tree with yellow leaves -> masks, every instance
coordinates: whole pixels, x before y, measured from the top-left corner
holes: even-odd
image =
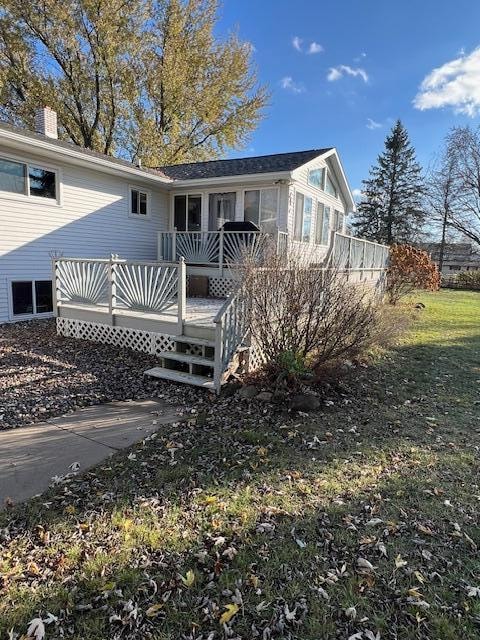
[[[151,166],[217,157],[227,149],[242,147],[258,123],[267,101],[267,92],[258,82],[252,63],[252,47],[234,34],[221,41],[213,33],[217,18],[217,0],[28,0],[4,0],[0,9],[0,118],[21,126],[32,127],[35,109],[45,104],[57,111],[61,138],[103,153],[124,157]]]

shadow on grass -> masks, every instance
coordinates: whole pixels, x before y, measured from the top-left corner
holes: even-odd
[[[49,611],[61,619],[50,628],[49,638],[70,626],[74,637],[220,638],[225,632],[218,620],[223,607],[241,594],[243,603],[232,621],[233,637],[296,638],[347,637],[361,630],[381,631],[381,638],[476,638],[480,611],[477,602],[467,597],[466,587],[478,578],[479,502],[471,497],[478,492],[478,391],[480,335],[444,345],[406,346],[387,358],[376,370],[364,371],[342,389],[333,408],[307,418],[267,413],[243,401],[240,412],[221,400],[195,422],[182,427],[166,426],[153,441],[135,447],[136,461],[122,454],[35,501],[0,515],[0,525],[7,528],[2,556],[3,593],[0,608],[0,633],[13,626],[20,632],[32,616]],[[154,603],[163,605],[151,619],[145,612]],[[375,569],[358,568],[358,558],[367,559]],[[346,617],[345,609],[355,606],[356,620]],[[129,606],[138,607],[138,615],[129,617]],[[194,573],[193,585],[186,578],[189,569]]]

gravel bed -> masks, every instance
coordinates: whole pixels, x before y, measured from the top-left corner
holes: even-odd
[[[195,388],[152,379],[142,376],[145,370],[158,364],[158,359],[147,354],[87,341],[61,337],[56,335],[55,320],[43,320],[0,325],[0,430],[26,425],[71,412],[78,408],[114,400],[141,399],[154,396],[163,398],[176,404],[185,405],[186,409],[210,401],[212,394]]]

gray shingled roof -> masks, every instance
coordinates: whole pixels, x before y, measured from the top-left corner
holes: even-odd
[[[262,173],[271,173],[291,171],[297,168],[332,149],[330,148],[301,151],[268,155],[224,160],[220,160],[163,166],[157,168],[165,175],[175,180],[200,179]]]
[[[12,131],[33,139],[43,140],[59,148],[72,149],[87,156],[103,159],[123,167],[133,167],[148,174],[178,180],[221,177],[251,174],[285,172],[293,170],[330,150],[332,148],[316,149],[260,156],[172,165],[155,168],[139,167],[126,160],[107,155],[81,147],[70,142],[50,138],[38,133],[13,126],[5,122],[0,122],[0,130]]]

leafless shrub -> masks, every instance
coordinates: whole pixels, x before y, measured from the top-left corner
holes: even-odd
[[[252,337],[263,352],[268,363],[282,369],[287,361],[293,370],[301,370],[302,366],[314,371],[334,361],[353,358],[370,344],[378,325],[379,305],[370,291],[365,287],[349,283],[345,274],[334,268],[322,269],[313,265],[307,253],[291,250],[281,255],[271,246],[266,246],[261,259],[245,259],[242,265],[242,276],[249,309],[249,326]]]

